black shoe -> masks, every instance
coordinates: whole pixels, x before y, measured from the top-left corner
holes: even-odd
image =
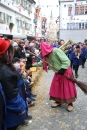
[[[31,96],[36,98],[38,96],[35,94],[31,94],[33,95]]]
[[[78,75],[75,75],[75,78],[78,78]]]
[[[35,103],[32,101],[28,103],[29,108],[30,107],[35,106]]]
[[[28,122],[25,121],[25,120],[20,124],[23,126],[28,126]]]
[[[84,68],[84,66],[81,67]]]
[[[33,101],[37,100],[36,99],[36,98],[32,96],[29,98]]]
[[[73,69],[74,70],[75,70],[74,66]]]
[[[27,102],[28,104],[32,102],[33,101],[29,98],[28,97]]]
[[[32,118],[32,116],[28,115],[27,114],[26,120],[31,120]]]

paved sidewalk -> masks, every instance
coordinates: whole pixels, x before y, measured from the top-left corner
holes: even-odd
[[[29,108],[29,115],[30,113],[33,117],[33,118],[29,123],[28,127],[20,127],[20,130],[87,130],[87,95],[85,95],[77,86],[77,90],[78,94],[76,102],[74,104],[74,110],[71,112],[69,112],[66,110],[67,106],[68,105],[64,104],[60,107],[55,108],[51,108],[51,103],[52,105],[53,101],[49,101],[49,91],[51,82],[54,74],[50,69],[48,73],[44,72],[43,73],[41,77],[39,82],[33,88],[33,92],[38,95],[37,98],[35,107]],[[80,66],[79,72],[79,76],[78,80],[82,81],[87,82],[87,64],[86,62],[86,66],[83,70]]]

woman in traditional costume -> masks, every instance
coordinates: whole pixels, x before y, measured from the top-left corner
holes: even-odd
[[[47,61],[45,62],[41,62],[43,61],[36,63],[34,63],[33,66],[42,66],[42,64],[44,68],[47,72],[47,64],[46,62],[48,62],[50,64],[52,64],[51,69],[55,72],[51,85],[49,94],[50,96],[50,100],[54,100],[55,101],[51,107],[54,108],[55,108],[63,103],[69,104],[68,105],[67,110],[70,111],[74,110],[73,109],[73,102],[75,101],[77,94],[76,90],[75,85],[73,82],[66,78],[68,77],[64,76],[67,75],[73,77],[73,75],[72,71],[70,67],[70,62],[68,58],[62,50],[58,48],[54,48],[48,44],[44,42],[41,42],[40,46],[42,55],[44,60]]]

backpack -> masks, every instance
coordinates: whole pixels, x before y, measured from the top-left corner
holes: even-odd
[[[6,125],[6,104],[5,97],[2,87],[1,82],[0,85],[0,107],[3,107],[1,108],[0,109],[0,118],[1,116],[0,125],[0,130],[7,130]]]

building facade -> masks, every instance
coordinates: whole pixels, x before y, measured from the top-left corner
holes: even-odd
[[[14,36],[14,37],[19,36],[20,38],[20,36],[24,37],[28,36],[29,37],[33,37],[35,38],[35,29],[34,18],[35,18],[34,16],[36,9],[35,11],[36,6],[35,8],[36,2],[33,0],[8,0],[10,1],[6,0],[0,0],[0,34],[6,34],[10,35],[10,34]],[[37,31],[36,33],[38,33],[38,30],[36,30]]]
[[[60,26],[59,30],[60,34],[60,39],[68,40],[66,39],[70,38],[75,42],[83,42],[85,38],[87,38],[86,34],[87,32],[87,18],[85,13],[87,10],[87,5],[86,1],[82,0],[81,1],[79,0],[60,0],[59,3],[59,11],[60,17],[59,22]]]

